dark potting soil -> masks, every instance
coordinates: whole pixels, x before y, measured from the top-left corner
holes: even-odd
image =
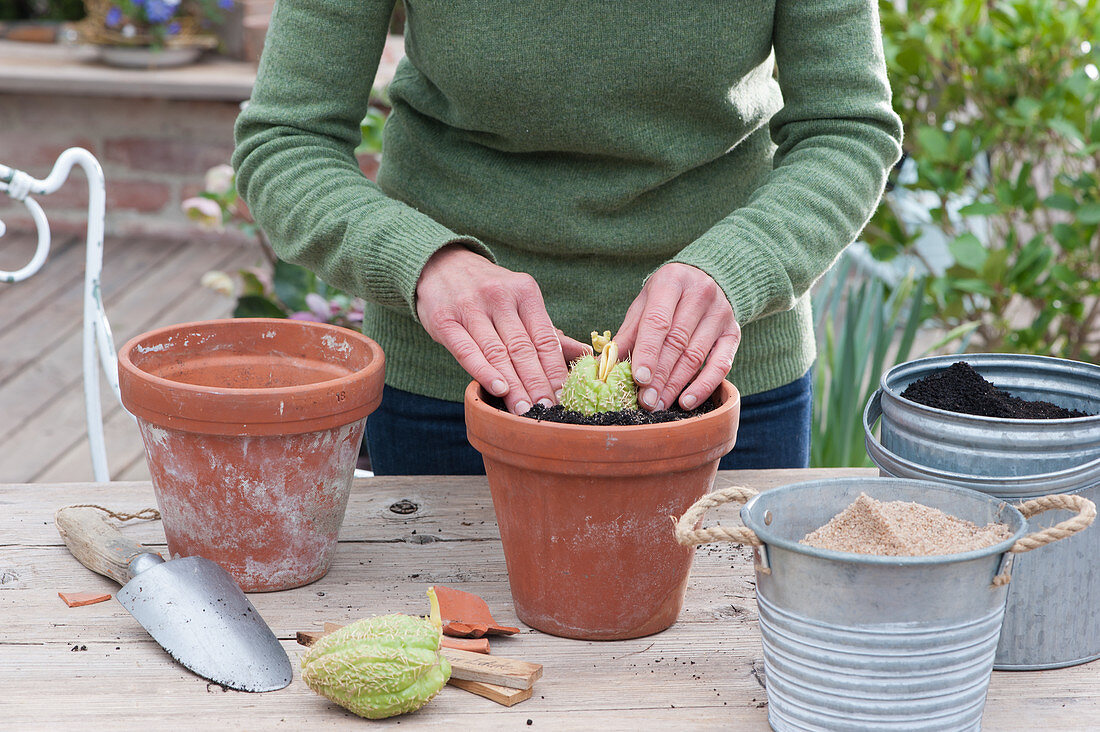
[[[999,418],[1022,419],[1057,419],[1093,416],[1080,411],[1064,408],[1045,401],[1031,401],[1022,399],[998,388],[978,374],[968,363],[960,361],[943,370],[936,372],[910,384],[901,394],[903,398],[931,407],[958,413]]]
[[[620,426],[643,425],[676,421],[703,414],[714,409],[715,405],[708,400],[692,410],[684,410],[678,406],[665,410],[650,412],[639,409],[623,410],[586,415],[582,413],[564,409],[560,404],[547,407],[537,404],[523,416],[541,421],[594,426]]]
[[[704,414],[717,407],[712,401],[707,400],[692,410],[684,410],[674,405],[671,409],[649,412],[640,409],[624,410],[589,415],[564,409],[560,404],[547,407],[536,404],[522,416],[540,421],[595,426],[626,426],[651,424],[675,421]],[[492,398],[489,402],[501,409],[505,408],[502,400]]]

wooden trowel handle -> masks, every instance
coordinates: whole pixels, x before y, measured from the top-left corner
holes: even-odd
[[[132,578],[130,563],[136,556],[149,552],[144,547],[126,537],[97,510],[89,507],[64,507],[55,514],[55,522],[60,534],[71,553],[86,567],[123,585]]]

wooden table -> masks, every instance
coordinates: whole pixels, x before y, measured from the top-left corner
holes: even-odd
[[[545,664],[532,698],[509,709],[449,685],[420,712],[373,724],[359,719],[310,691],[299,678],[296,631],[320,630],[325,620],[343,623],[374,614],[427,612],[425,588],[438,582],[483,595],[500,623],[517,625],[489,494],[483,478],[434,477],[426,478],[372,478],[357,482],[349,503],[334,564],[325,579],[295,590],[249,596],[287,649],[296,672],[293,683],[281,691],[259,694],[227,691],[192,674],[172,660],[116,601],[69,609],[57,596],[58,591],[115,591],[117,586],[87,570],[68,554],[53,525],[54,510],[69,504],[97,503],[128,512],[155,504],[149,483],[0,485],[0,728],[9,729],[131,729],[185,729],[364,728],[379,725],[442,729],[645,730],[657,728],[767,730],[766,696],[750,561],[745,550],[719,545],[699,548],[680,622],[663,633],[627,642],[586,642],[557,638],[525,628],[517,637],[492,639],[493,653]],[[985,715],[985,730],[1100,730],[1100,662],[1056,671],[993,674]],[[875,471],[760,471],[719,474],[718,487],[738,483],[760,489],[816,477],[869,474]],[[123,532],[154,547],[164,546],[160,522],[131,522]],[[415,513],[404,515],[389,510],[401,498],[417,504]],[[733,508],[715,514],[735,523]]]

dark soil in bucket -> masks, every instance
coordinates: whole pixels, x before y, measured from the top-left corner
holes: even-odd
[[[1080,411],[1064,408],[1045,401],[1031,401],[1022,399],[998,388],[978,374],[968,363],[960,361],[941,371],[929,375],[910,384],[901,394],[902,398],[931,407],[958,413],[998,418],[1021,419],[1059,419],[1093,416]]]
[[[627,426],[653,424],[676,421],[704,414],[717,407],[709,398],[693,410],[686,410],[674,405],[671,409],[649,412],[640,409],[624,410],[589,415],[564,409],[560,404],[547,407],[536,404],[522,416],[540,421],[593,426]],[[488,400],[499,408],[504,409],[503,400]]]

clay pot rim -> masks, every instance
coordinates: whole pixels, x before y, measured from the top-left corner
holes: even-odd
[[[142,333],[130,339],[119,349],[118,358],[119,370],[124,369],[134,378],[162,388],[197,395],[210,395],[266,397],[275,398],[292,396],[301,399],[314,393],[321,394],[333,388],[360,381],[384,366],[384,354],[380,345],[360,332],[330,324],[279,318],[226,318],[187,322],[166,326]],[[158,376],[136,366],[129,355],[142,342],[169,333],[188,329],[251,323],[256,324],[266,324],[279,327],[322,329],[341,336],[353,338],[370,349],[371,359],[366,367],[341,377],[292,386],[247,388],[197,385]]]
[[[632,436],[643,437],[650,433],[662,433],[679,424],[697,424],[702,421],[723,419],[728,411],[740,408],[740,393],[732,383],[724,379],[709,399],[713,399],[717,395],[728,397],[714,409],[693,417],[673,421],[639,425],[583,425],[534,420],[495,407],[487,403],[488,392],[475,380],[468,385],[464,394],[464,402],[467,409],[475,409],[494,414],[494,419],[499,419],[520,429],[554,430],[573,433],[589,433],[593,435],[605,436],[608,431],[619,432],[627,432]]]

